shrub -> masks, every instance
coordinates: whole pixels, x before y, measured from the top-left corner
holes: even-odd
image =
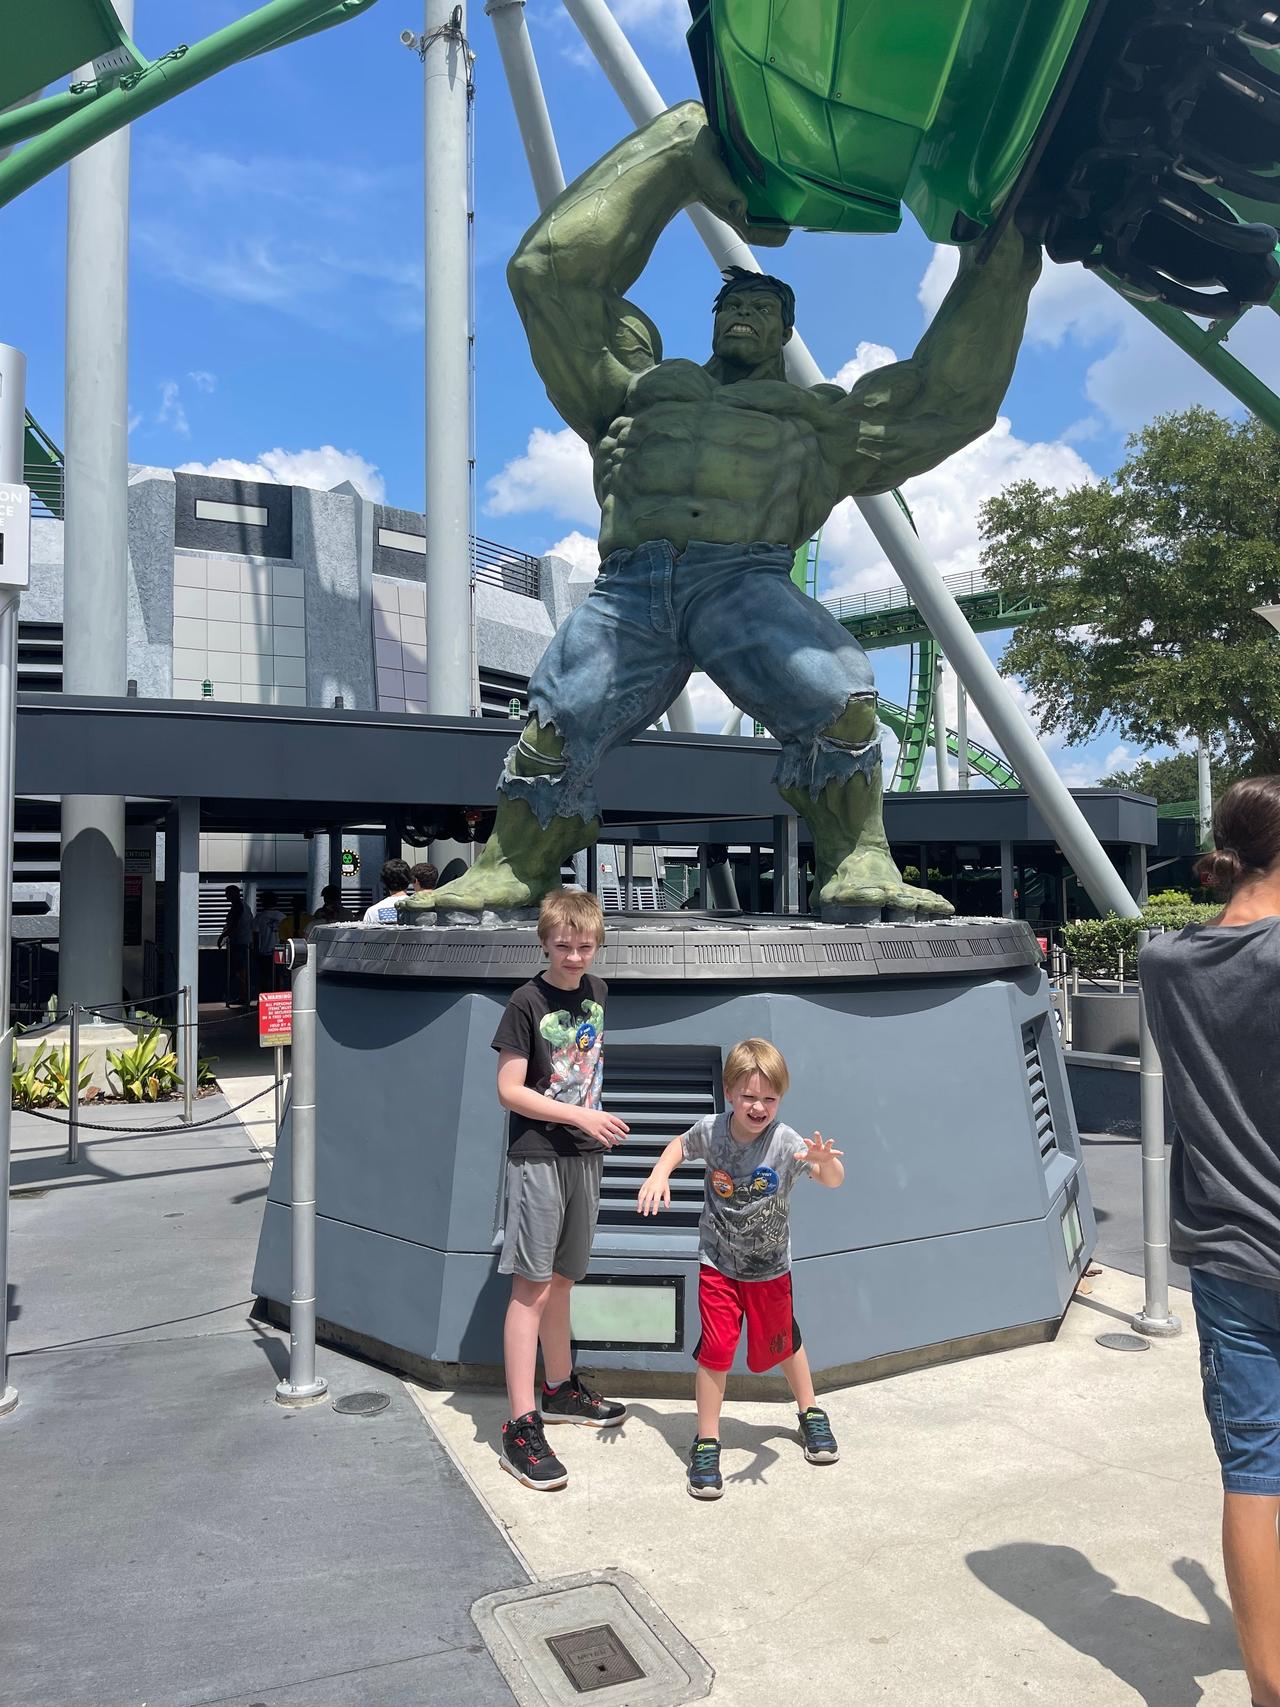
[[[158,1101],[173,1094],[181,1085],[176,1053],[161,1049],[161,1027],[155,1025],[139,1038],[131,1048],[107,1052],[108,1064],[117,1077],[121,1092],[126,1100],[145,1101]]]
[[[52,1051],[43,1064],[43,1078],[49,1092],[49,1099],[58,1107],[69,1108],[72,1100],[72,1080],[69,1045]],[[80,1059],[76,1101],[88,1087],[92,1076],[89,1064],[89,1056]]]
[[[1071,961],[1087,976],[1118,976],[1120,953],[1124,955],[1126,975],[1135,968],[1138,949],[1138,931],[1143,928],[1181,929],[1188,924],[1205,922],[1219,915],[1221,906],[1213,903],[1194,903],[1183,891],[1165,891],[1148,902],[1141,918],[1123,918],[1113,913],[1099,920],[1077,920],[1062,927],[1061,939]]]
[[[11,1088],[12,1106],[21,1110],[30,1110],[46,1105],[51,1099],[52,1093],[45,1076],[46,1059],[49,1045],[41,1043],[25,1065],[21,1064],[14,1048],[11,1069]]]

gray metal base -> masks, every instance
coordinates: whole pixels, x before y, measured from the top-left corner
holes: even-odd
[[[703,1191],[699,1167],[676,1172],[670,1213],[642,1222],[634,1195],[665,1142],[723,1099],[719,1068],[728,1049],[746,1035],[771,1038],[787,1057],[793,1080],[783,1115],[796,1129],[837,1137],[846,1155],[847,1183],[835,1192],[802,1183],[792,1202],[796,1316],[819,1379],[887,1360],[932,1360],[944,1349],[1048,1332],[1061,1316],[1095,1241],[1093,1218],[1045,980],[1027,927],[999,920],[843,928],[807,919],[724,920],[649,916],[610,927],[599,968],[608,981],[605,1100],[631,1123],[632,1138],[606,1159],[601,1214],[588,1281],[574,1293],[581,1361],[596,1368],[687,1377],[698,1333],[696,1225]],[[532,928],[331,928],[317,932],[317,1316],[361,1342],[393,1348],[393,1362],[496,1367],[509,1283],[495,1271],[502,1229],[505,1120],[495,1098],[492,1037],[510,989],[544,963]],[[253,1287],[280,1309],[289,1299],[290,1120],[286,1114],[263,1223]]]

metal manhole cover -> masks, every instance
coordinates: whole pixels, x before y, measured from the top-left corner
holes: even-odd
[[[371,1416],[385,1409],[390,1404],[390,1396],[382,1392],[370,1390],[347,1394],[333,1401],[333,1409],[341,1415]]]
[[[618,1637],[612,1626],[604,1624],[545,1638],[547,1645],[577,1692],[582,1693],[642,1679],[646,1674]]]
[[[1096,1336],[1096,1343],[1105,1348],[1128,1352],[1148,1350],[1150,1342],[1146,1339],[1136,1335],[1117,1332],[1109,1332]]]

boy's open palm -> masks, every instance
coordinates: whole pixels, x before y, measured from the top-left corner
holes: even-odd
[[[812,1138],[802,1138],[804,1148],[795,1152],[795,1159],[805,1161],[821,1173],[824,1163],[833,1158],[842,1158],[843,1152],[835,1148],[833,1140],[823,1140],[820,1133],[815,1131]]]
[[[669,1179],[655,1180],[651,1177],[641,1188],[638,1195],[638,1213],[642,1216],[656,1215],[661,1208],[669,1208],[671,1204],[671,1192]]]

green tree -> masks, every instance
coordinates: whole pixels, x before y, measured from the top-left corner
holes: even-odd
[[[1043,609],[1014,631],[1001,659],[1002,669],[1022,678],[1039,703],[1042,726],[1079,745],[1108,725],[1142,746],[1177,745],[1196,733],[1232,768],[1280,772],[1280,641],[1252,608],[1280,602],[1280,440],[1253,419],[1237,424],[1198,408],[1158,419],[1129,441],[1129,458],[1113,477],[1063,493],[1019,481],[982,506],[983,566],[992,584],[1011,597],[1031,599]]]

